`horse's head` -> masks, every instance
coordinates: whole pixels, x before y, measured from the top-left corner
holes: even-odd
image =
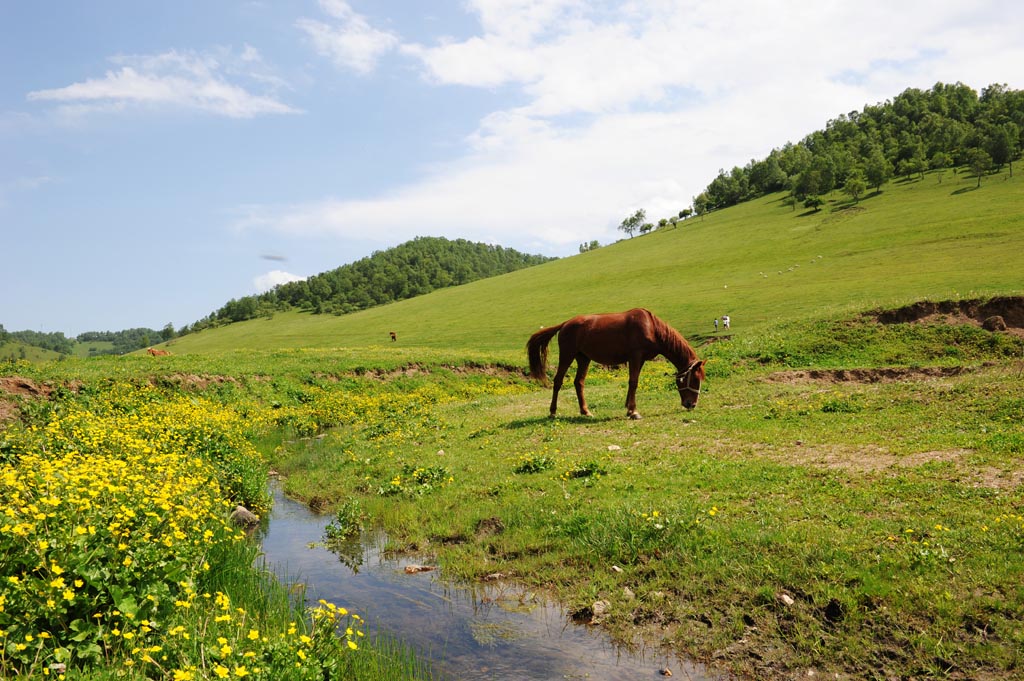
[[[680,395],[682,406],[688,410],[692,410],[697,404],[699,398],[702,380],[705,378],[704,366],[705,362],[701,360],[694,360],[685,370],[681,371],[676,374],[676,386]]]

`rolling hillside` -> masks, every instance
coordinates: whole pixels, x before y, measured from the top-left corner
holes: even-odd
[[[182,337],[170,343],[174,353],[214,353],[237,349],[318,347],[351,348],[390,344],[388,332],[397,332],[396,350],[418,347],[464,349],[518,357],[528,335],[540,326],[553,324],[579,313],[648,307],[688,336],[710,333],[714,317],[730,314],[735,335],[755,332],[776,321],[901,305],[918,300],[966,298],[1024,292],[1024,280],[1016,254],[1024,250],[1024,183],[1005,172],[987,177],[978,189],[976,179],[947,171],[911,181],[894,181],[855,204],[839,193],[830,194],[826,206],[817,212],[783,206],[784,193],[774,194],[569,258],[353,314],[337,316],[291,312]]]

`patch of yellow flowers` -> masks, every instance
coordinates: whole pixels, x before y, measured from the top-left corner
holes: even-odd
[[[63,678],[64,670],[120,660],[127,678],[307,678],[323,678],[324,650],[336,645],[356,646],[358,617],[325,602],[313,611],[310,623],[292,623],[285,632],[270,633],[222,592],[203,590],[226,555],[252,556],[252,547],[226,519],[236,502],[260,509],[266,501],[264,464],[245,435],[269,421],[251,412],[244,417],[226,407],[195,396],[166,395],[148,386],[117,384],[104,391],[62,403],[43,424],[9,428],[0,434],[0,639],[0,677],[15,674]],[[335,629],[347,622],[342,638],[335,637]]]

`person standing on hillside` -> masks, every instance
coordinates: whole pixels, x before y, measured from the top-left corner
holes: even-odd
[[[719,321],[717,317],[714,320],[714,328],[716,333],[717,333],[719,325]]]
[[[722,317],[723,329],[730,329],[730,320],[731,322],[729,315],[723,315]]]

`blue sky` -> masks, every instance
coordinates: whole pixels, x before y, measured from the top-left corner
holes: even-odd
[[[461,237],[554,256],[575,255],[581,242],[614,242],[620,221],[640,207],[655,221],[688,206],[720,169],[744,164],[823,126],[831,117],[891,98],[906,88],[961,81],[979,91],[994,82],[1024,88],[1024,4],[1017,0],[752,2],[735,0],[618,2],[563,0],[292,0],[189,2],[0,0],[0,323],[9,331],[28,329],[66,333],[191,324],[229,301],[280,283],[326,271],[419,236]]]

